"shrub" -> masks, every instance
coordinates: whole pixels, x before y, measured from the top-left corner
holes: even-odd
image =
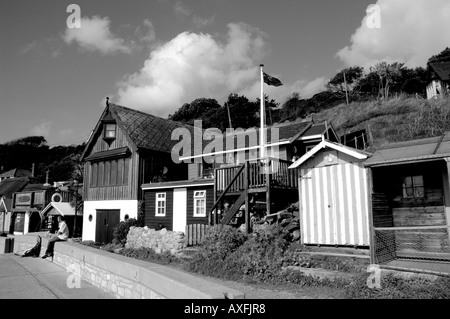
[[[186,264],[185,267],[186,270],[208,275],[219,277],[228,278],[233,275],[233,265],[226,264],[227,257],[235,251],[244,243],[248,236],[240,231],[231,226],[225,225],[215,225],[207,229],[204,239],[198,250]]]
[[[142,248],[124,248],[121,252],[122,255],[133,258],[141,260],[163,264],[180,263],[180,260],[176,257],[172,255],[168,252],[156,253],[153,249],[141,247]]]
[[[349,298],[360,299],[450,299],[450,278],[440,278],[434,281],[417,278],[404,279],[390,274],[381,279],[381,289],[371,289],[367,287],[367,279],[369,275],[367,273],[361,274],[356,278],[354,285],[349,285],[345,287],[345,292]]]
[[[113,244],[121,244],[123,247],[126,243],[127,237],[130,227],[134,226],[139,227],[140,223],[139,221],[133,218],[131,218],[126,221],[121,221],[113,230]]]

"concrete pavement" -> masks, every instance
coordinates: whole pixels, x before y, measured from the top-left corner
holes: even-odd
[[[81,279],[75,277],[76,275],[68,271],[62,267],[52,263],[50,258],[45,260],[41,258],[26,257],[22,258],[13,254],[4,254],[0,256],[0,299],[116,299],[113,295],[106,292]]]

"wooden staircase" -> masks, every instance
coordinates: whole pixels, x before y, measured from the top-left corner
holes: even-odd
[[[295,190],[294,194],[297,194],[298,184],[298,175],[297,170],[288,170],[290,162],[273,158],[267,158],[263,160],[247,161],[241,165],[218,168],[214,170],[214,190],[215,202],[209,213],[209,224],[230,224],[238,212],[240,207],[245,203],[245,223],[247,231],[250,231],[249,197],[257,195],[262,197],[263,195],[267,214],[270,214],[272,200],[271,199],[271,191],[278,188],[278,191]],[[237,198],[230,210],[223,215],[221,221],[215,212],[222,209],[221,205],[225,198]]]

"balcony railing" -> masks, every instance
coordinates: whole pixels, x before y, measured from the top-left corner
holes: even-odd
[[[259,188],[270,186],[279,188],[296,189],[298,186],[298,170],[291,170],[287,168],[292,164],[289,161],[272,158],[268,158],[251,161],[248,161],[241,165],[224,167],[215,169],[215,175],[216,191],[221,192],[225,191],[230,192],[239,192],[246,189]],[[233,183],[230,185],[228,184],[234,179]],[[243,164],[245,167],[241,170]],[[239,172],[238,176],[235,175]],[[225,189],[229,186],[227,190]]]

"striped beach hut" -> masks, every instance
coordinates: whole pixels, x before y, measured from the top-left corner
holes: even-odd
[[[291,165],[290,169],[299,169],[299,199],[301,234],[301,240],[303,244],[344,246],[369,246],[369,229],[367,183],[367,175],[363,163],[370,155],[369,153],[329,141],[323,140]]]

